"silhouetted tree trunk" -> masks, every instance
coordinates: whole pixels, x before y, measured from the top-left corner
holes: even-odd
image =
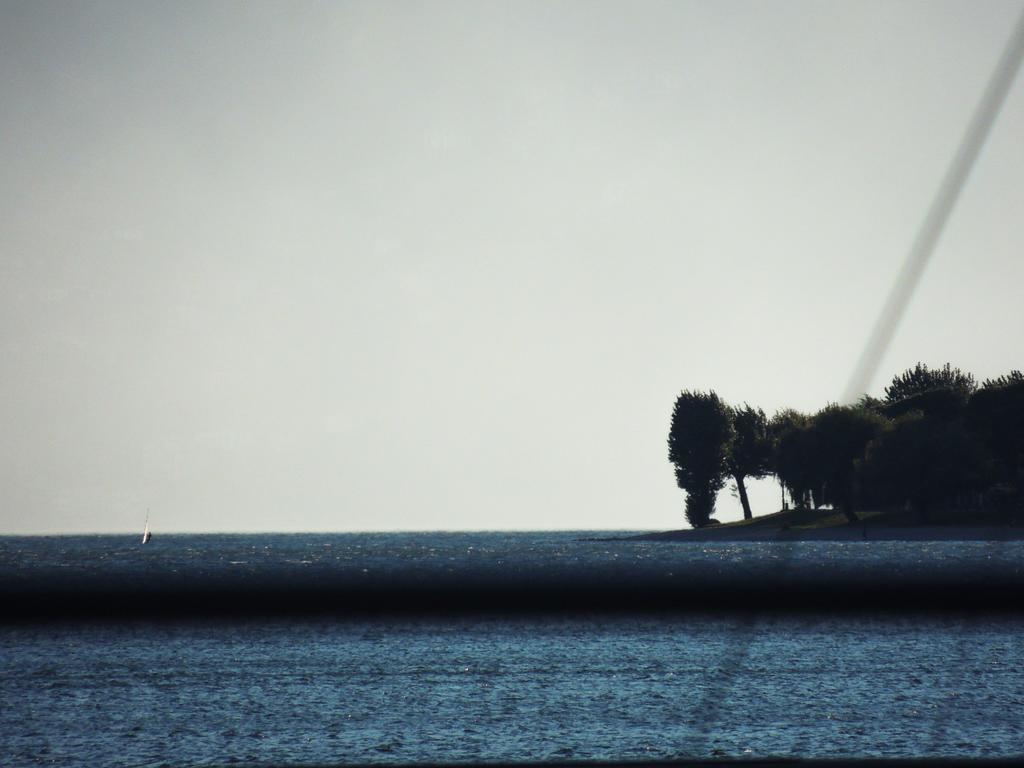
[[[790,497],[793,503],[793,508],[797,510],[805,510],[809,509],[809,505],[808,492],[804,490],[794,491],[791,487],[790,492]]]
[[[738,475],[734,477],[737,486],[745,520],[751,520],[753,516],[744,482],[744,476]]]

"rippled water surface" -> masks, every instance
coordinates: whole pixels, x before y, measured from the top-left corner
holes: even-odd
[[[9,765],[428,762],[755,756],[1021,756],[1024,749],[1024,623],[1019,620],[815,617],[754,619],[692,616],[684,618],[493,619],[144,624],[25,624],[0,627],[0,764]],[[206,578],[287,577],[296,573],[423,575],[456,578],[500,568],[527,577],[538,571],[614,579],[645,571],[681,578],[705,577],[731,569],[783,568],[798,575],[878,569],[910,579],[958,566],[979,575],[1019,573],[1020,543],[803,543],[798,545],[577,542],[574,534],[403,535],[163,537],[148,548],[114,537],[0,539],[0,578],[7,585],[68,572],[84,578],[167,580],[202,573]]]
[[[597,535],[587,532],[551,533],[455,533],[160,535],[143,547],[135,536],[0,537],[0,584],[30,584],[45,580],[78,585],[105,582],[177,586],[210,580],[234,583],[265,579],[280,583],[325,579],[359,583],[427,578],[442,583],[494,577],[513,584],[553,578],[620,584],[635,580],[686,581],[765,575],[809,579],[923,579],[955,573],[966,580],[1024,578],[1024,541],[906,542],[668,542],[591,540]]]

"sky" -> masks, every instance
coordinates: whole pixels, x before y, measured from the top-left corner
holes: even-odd
[[[140,531],[148,508],[155,532],[566,529],[667,529],[686,524],[665,445],[673,402],[682,389],[716,390],[727,402],[811,411],[838,400],[1020,10],[1021,2],[616,2],[61,3],[0,1],[0,534]],[[917,362],[955,364],[982,379],[1020,367],[1024,321],[1024,82],[1017,78],[870,390]],[[778,510],[778,486],[765,479],[751,491],[755,514]],[[739,502],[725,489],[718,500],[718,520],[740,517]]]

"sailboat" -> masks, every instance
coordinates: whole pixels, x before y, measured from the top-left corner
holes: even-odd
[[[151,539],[152,536],[149,527],[149,511],[147,508],[147,513],[145,525],[141,543],[144,544],[148,543]]]

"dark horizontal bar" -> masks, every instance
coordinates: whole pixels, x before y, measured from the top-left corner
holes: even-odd
[[[0,585],[0,622],[99,619],[105,620],[262,617],[267,616],[356,618],[382,616],[555,616],[589,614],[615,615],[725,613],[780,615],[797,614],[977,614],[1024,615],[1024,584],[1018,581],[973,583],[938,581],[895,584],[876,582],[796,584],[774,580],[755,583],[699,584],[673,586],[634,584],[627,587],[541,584],[522,586],[479,584],[464,587],[400,584],[367,586],[298,584],[287,586],[253,584],[219,585],[190,584],[187,588],[91,585],[85,587],[33,585]]]

